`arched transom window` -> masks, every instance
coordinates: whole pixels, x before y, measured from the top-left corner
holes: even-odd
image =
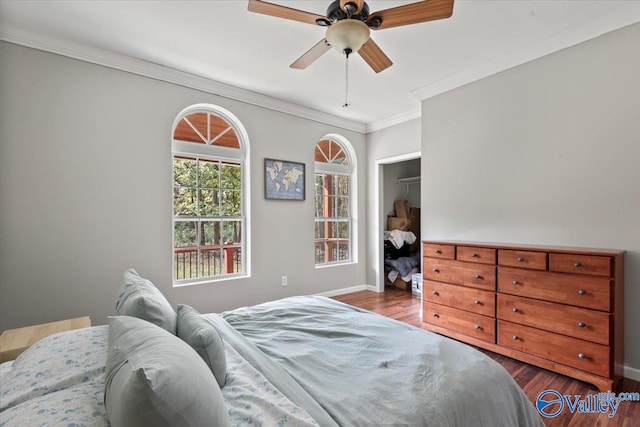
[[[240,149],[240,142],[233,126],[224,119],[209,111],[193,112],[185,116],[179,121],[174,131],[174,140],[232,148],[236,149]]]
[[[247,215],[246,189],[248,184],[246,165],[247,142],[244,128],[230,112],[212,105],[196,105],[183,110],[175,121],[172,144],[173,162],[173,257],[174,283],[178,285],[195,283],[229,277],[246,275],[248,270],[246,229]]]
[[[326,137],[317,143],[315,150],[315,262],[317,266],[352,261],[353,253],[353,215],[354,209],[352,205],[353,165],[346,141],[330,137]]]

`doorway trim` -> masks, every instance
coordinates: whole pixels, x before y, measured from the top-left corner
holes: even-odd
[[[375,161],[374,176],[374,185],[377,190],[374,196],[374,205],[376,206],[375,225],[376,232],[374,242],[374,252],[376,255],[376,259],[374,263],[375,282],[376,292],[384,292],[384,263],[383,240],[385,224],[385,209],[383,205],[384,175],[384,165],[392,164],[421,158],[421,151],[418,151],[380,159]],[[416,237],[420,240],[420,235]]]

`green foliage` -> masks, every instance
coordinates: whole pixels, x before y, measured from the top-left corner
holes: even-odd
[[[175,247],[191,247],[197,244],[197,221],[176,221],[174,227],[174,243]]]
[[[316,217],[315,230],[315,256],[316,264],[335,262],[348,260],[350,256],[349,244],[350,234],[349,175],[318,173],[315,176],[315,213]]]
[[[179,158],[175,158],[173,171],[174,177],[174,212],[176,216],[223,217],[235,217],[240,216],[242,212],[241,208],[242,200],[241,196],[242,182],[241,166],[238,164],[204,160]]]
[[[349,218],[349,176],[345,175],[317,173],[315,176],[315,214],[317,218]]]
[[[174,244],[176,248],[196,248],[204,246],[216,246],[241,242],[242,221],[235,218],[242,216],[242,172],[241,165],[237,163],[188,158],[174,157],[173,162],[173,184],[174,190],[173,205],[176,218],[174,222]],[[194,254],[186,258],[192,260],[188,262],[182,257],[180,263],[182,271],[188,263],[188,271],[194,270],[194,273],[184,273],[185,277],[196,277],[208,274],[202,260],[196,262],[193,258]]]

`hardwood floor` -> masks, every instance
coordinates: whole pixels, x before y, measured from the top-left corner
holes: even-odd
[[[594,395],[600,392],[595,387],[589,384],[502,356],[482,349],[478,349],[500,363],[512,376],[521,387],[530,400],[535,404],[538,394],[545,390],[552,389],[564,395],[581,395],[583,399],[588,395]],[[362,291],[336,296],[335,299],[419,327],[421,323],[420,312],[420,299],[412,297],[410,292],[388,287],[384,293],[379,293],[368,291]],[[624,401],[620,404],[614,417],[610,418],[605,414],[572,413],[567,407],[555,418],[544,418],[543,420],[548,427],[573,427],[614,426],[627,427],[640,426],[640,401]],[[627,392],[640,392],[640,382],[624,378],[620,391]]]

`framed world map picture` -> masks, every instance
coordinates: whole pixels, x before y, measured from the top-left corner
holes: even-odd
[[[305,200],[305,164],[296,162],[287,161],[265,158],[265,199],[292,200]]]

